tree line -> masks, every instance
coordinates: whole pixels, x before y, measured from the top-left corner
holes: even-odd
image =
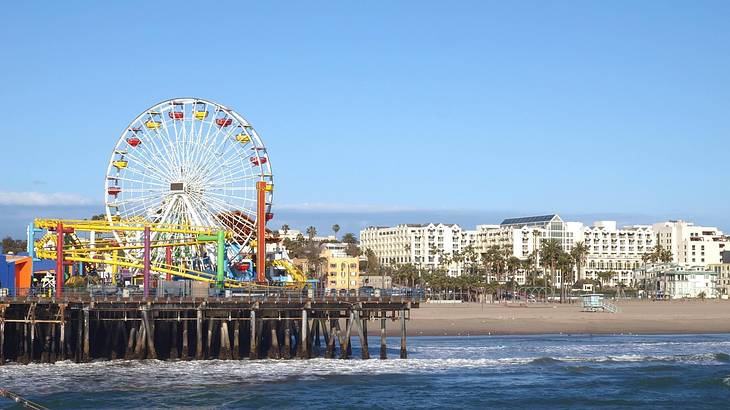
[[[521,259],[513,255],[512,247],[493,245],[480,254],[471,245],[460,251],[450,253],[431,247],[431,253],[438,258],[436,268],[425,268],[411,263],[379,265],[376,255],[370,250],[366,250],[368,275],[386,274],[391,276],[396,284],[406,287],[421,287],[437,290],[456,289],[502,295],[505,290],[515,291],[517,287],[516,275],[521,271],[526,277],[525,287],[543,288],[545,293],[550,292],[553,298],[558,291],[561,301],[566,301],[572,287],[582,288],[583,283],[589,283],[601,288],[619,274],[612,270],[597,272],[597,280],[585,278],[583,272],[589,250],[587,245],[580,241],[575,243],[570,251],[565,251],[560,241],[553,239],[543,239],[537,252],[532,252],[527,258]],[[642,257],[645,262],[671,262],[672,252],[658,245]],[[452,266],[459,266],[463,268],[460,275],[448,275]],[[620,281],[618,288],[621,293],[627,285]],[[406,251],[411,251],[410,246],[406,244]]]

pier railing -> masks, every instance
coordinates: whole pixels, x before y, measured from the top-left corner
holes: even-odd
[[[143,288],[135,286],[120,287],[113,285],[95,285],[84,287],[63,287],[61,301],[115,300],[132,301],[178,299],[219,300],[235,300],[239,299],[254,300],[302,300],[343,301],[347,302],[360,301],[371,301],[424,302],[431,294],[418,290],[405,291],[401,289],[377,289],[373,291],[362,291],[355,289],[348,291],[335,291],[320,289],[300,289],[281,287],[257,287],[233,289],[218,289],[214,288],[196,289],[181,287],[174,288],[163,286],[152,288],[149,297],[145,298]],[[0,295],[0,301],[16,301],[20,300],[53,301],[58,299],[52,289],[20,288],[21,289],[5,290]]]

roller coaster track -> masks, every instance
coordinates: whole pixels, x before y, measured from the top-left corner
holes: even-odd
[[[78,220],[36,219],[33,227],[49,231],[34,246],[38,258],[55,260],[57,257],[55,240],[50,240],[56,237],[55,231],[60,223],[65,230],[73,230],[73,239],[63,247],[63,260],[74,262],[83,262],[87,264],[103,264],[142,270],[144,266],[141,260],[115,256],[121,251],[138,250],[144,249],[144,244],[137,242],[118,244],[114,239],[102,239],[92,245],[84,243],[76,234],[82,232],[101,232],[105,233],[122,232],[126,238],[128,232],[141,232],[147,227],[153,232],[175,233],[185,238],[174,240],[159,240],[150,244],[150,248],[157,248],[206,245],[212,242],[211,238],[218,232],[216,228],[148,223],[136,221],[116,221],[111,223],[100,220]],[[217,276],[213,273],[191,269],[184,264],[176,265],[155,262],[150,265],[150,271],[170,275],[181,278],[215,284]],[[266,289],[268,286],[228,278],[224,279],[224,288],[245,288]],[[231,233],[227,231],[226,236],[230,237]]]

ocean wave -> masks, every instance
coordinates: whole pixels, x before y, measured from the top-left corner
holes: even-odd
[[[34,364],[28,365],[8,364],[0,367],[1,387],[22,392],[32,388],[34,392],[42,394],[59,392],[71,384],[81,391],[94,391],[113,390],[123,385],[125,389],[150,389],[203,388],[214,386],[294,381],[314,381],[338,377],[384,376],[393,375],[446,374],[457,371],[460,375],[479,374],[481,370],[510,371],[523,372],[536,367],[576,373],[616,366],[640,366],[645,370],[658,366],[662,369],[688,364],[713,365],[727,365],[730,361],[730,354],[718,351],[692,354],[601,354],[597,355],[576,351],[574,355],[527,355],[519,350],[508,357],[485,357],[471,358],[471,352],[458,357],[432,358],[441,354],[437,346],[430,350],[422,346],[421,351],[428,351],[428,357],[419,357],[415,354],[410,359],[368,360],[339,360],[335,359],[231,361],[220,360],[167,362],[155,360],[135,361],[120,360],[110,361],[98,361],[81,364],[65,361],[54,364]],[[721,382],[730,388],[730,375]],[[494,355],[509,353],[509,349],[501,352],[493,351]],[[62,385],[57,380],[65,380]]]
[[[563,360],[558,359],[551,357],[541,357],[533,359],[529,363],[529,364],[534,365],[550,365],[554,364],[563,363]]]

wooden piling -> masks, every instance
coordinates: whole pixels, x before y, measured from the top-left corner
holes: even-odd
[[[347,352],[347,356],[348,358],[352,356],[352,350],[350,336],[352,335],[348,335],[348,338],[346,346]],[[350,317],[345,320],[345,328],[347,329],[352,327],[353,323],[353,316],[351,312],[349,316]]]
[[[208,321],[207,332],[207,341],[206,345],[208,350],[205,356],[208,359],[212,359],[213,350],[213,343],[215,327],[214,320],[211,316]]]
[[[360,318],[363,334],[364,335],[362,343],[363,343],[363,350],[366,352],[367,356],[366,358],[368,359],[370,358],[368,340],[368,325],[369,317],[366,317],[364,320],[361,315]]]
[[[387,354],[386,331],[386,320],[383,316],[381,319],[380,342],[380,359],[387,359]],[[386,312],[382,312],[383,315]]]
[[[291,359],[291,324],[290,320],[284,320],[284,342],[283,359]],[[289,319],[289,313],[286,313],[286,319]]]
[[[147,349],[146,348],[147,343],[146,330],[146,326],[140,321],[139,331],[137,333],[137,339],[135,342],[134,358],[140,360],[145,358]]]
[[[269,321],[271,337],[269,350],[268,355],[268,359],[280,359],[280,349],[278,341],[278,327],[279,321]]]
[[[256,315],[256,311],[252,310],[250,312],[250,342],[249,359],[257,359],[258,357],[257,332],[256,331],[257,326]]]
[[[66,353],[65,346],[66,342],[65,337],[66,331],[65,308],[65,304],[61,304],[59,307],[59,317],[60,321],[59,328],[59,349],[58,358],[59,356],[61,361],[66,359]]]
[[[221,320],[220,333],[220,340],[219,359],[226,360],[232,360],[231,350],[231,346],[228,328],[228,322],[225,320]]]
[[[182,342],[182,346],[181,357],[184,361],[189,359],[189,341],[188,324],[188,320],[185,320],[183,321]],[[185,318],[187,319],[187,314]]]
[[[318,320],[314,319],[310,319],[311,325],[308,332],[309,338],[307,343],[308,351],[308,358],[316,357],[316,354],[314,346],[314,342],[315,336],[317,333]]]
[[[176,360],[179,358],[178,347],[178,323],[179,322],[175,321],[171,323],[171,334],[170,347],[169,360]]]
[[[234,360],[240,360],[240,320],[236,320],[233,325],[234,326],[233,345],[233,350],[232,355]]]
[[[197,308],[196,325],[196,354],[195,356],[196,360],[203,360],[203,309],[202,305]]]
[[[26,330],[27,325],[24,323],[17,323],[16,333],[18,336],[18,357],[17,361],[24,364],[28,364],[27,357],[28,346]]]
[[[125,359],[130,359],[134,358],[135,344],[137,336],[137,329],[133,324],[132,326],[129,335],[129,336],[125,353]]]
[[[76,325],[76,332],[75,349],[74,358],[77,363],[82,361],[83,341],[83,312],[78,312],[77,316]]]
[[[32,320],[29,324],[30,332],[30,347],[29,362],[33,362],[35,355],[35,330],[36,326]]]
[[[147,307],[142,307],[142,317],[144,326],[146,341],[147,359],[157,359],[157,354],[155,346],[155,338],[154,325],[150,319],[149,310]]]
[[[325,357],[330,359],[334,358],[335,342],[337,337],[335,333],[336,332],[336,328],[334,324],[337,319],[331,319],[329,328],[328,337],[326,340],[326,344]]]
[[[400,313],[401,340],[400,355],[400,359],[406,359],[407,357],[406,331],[405,310],[401,310]]]
[[[350,343],[352,328],[354,320],[353,319],[353,314],[351,311],[350,314],[349,321],[345,322],[347,323],[343,345],[341,346],[340,359],[346,359],[351,356],[351,352]]]
[[[302,310],[301,334],[299,344],[299,357],[303,359],[309,358],[308,341],[308,336],[307,331],[309,326],[308,323],[307,312],[307,308]]]
[[[56,323],[50,323],[47,325],[50,329],[49,342],[49,363],[55,363],[56,359]]]
[[[354,321],[357,328],[359,339],[361,346],[361,359],[368,359],[370,358],[368,350],[367,342],[366,338],[367,338],[366,334],[363,328],[363,324],[360,315],[359,311],[355,310],[353,314]]]
[[[313,321],[314,331],[314,346],[318,352],[321,347],[321,342],[320,329],[321,321],[319,320],[314,319]]]
[[[90,358],[90,320],[89,316],[90,316],[89,308],[87,307],[83,309],[83,326],[84,324],[83,333],[83,349],[81,362],[88,362]]]

